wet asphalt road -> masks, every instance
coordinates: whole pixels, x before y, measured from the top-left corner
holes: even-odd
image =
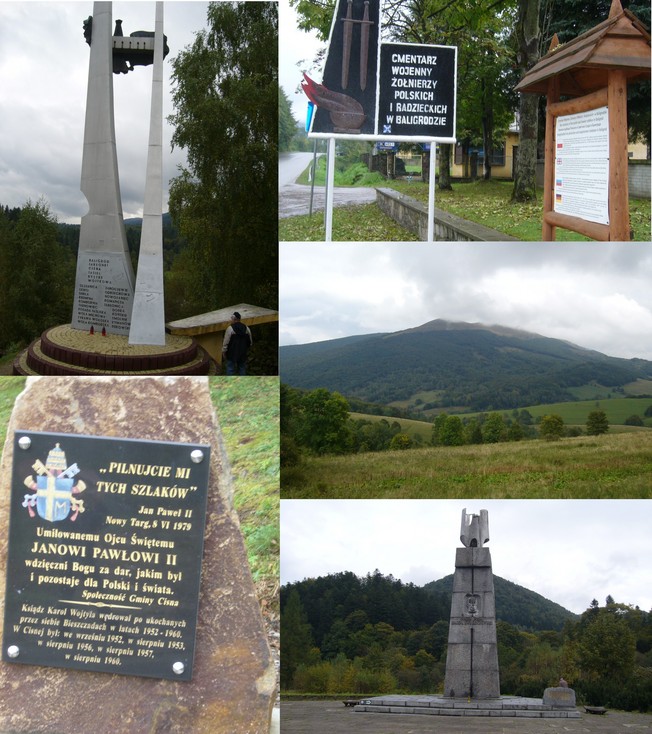
[[[311,187],[293,183],[296,179],[308,166],[312,159],[312,153],[284,153],[279,156],[278,176],[279,182],[279,218],[308,214],[310,210],[310,195]],[[334,194],[334,206],[371,203],[375,202],[376,198],[375,190],[371,188],[345,187],[336,187]],[[323,211],[325,207],[325,187],[314,187],[313,211]]]

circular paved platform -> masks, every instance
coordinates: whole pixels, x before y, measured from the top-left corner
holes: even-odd
[[[436,717],[420,715],[403,715],[354,712],[352,708],[347,708],[339,701],[281,701],[281,731],[285,734],[562,734],[570,733],[585,734],[627,734],[652,732],[652,714],[608,711],[605,715],[594,715],[582,713],[579,719],[543,719],[468,717]]]
[[[192,338],[166,334],[166,345],[133,345],[128,343],[128,337],[110,334],[105,336],[97,332],[93,334],[73,328],[68,324],[49,328],[15,360],[13,367],[14,375],[96,375],[100,374],[123,375],[196,375],[215,374],[215,364],[204,350]]]

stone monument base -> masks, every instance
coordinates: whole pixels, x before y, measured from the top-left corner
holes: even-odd
[[[542,699],[528,698],[512,696],[500,696],[499,698],[482,700],[461,698],[445,698],[441,696],[422,696],[389,695],[362,700],[355,708],[355,712],[402,714],[420,714],[442,716],[471,716],[541,718],[581,718],[578,710],[568,706],[558,707],[551,705],[544,705]]]
[[[129,345],[127,336],[111,334],[104,336],[98,332],[91,334],[66,324],[48,329],[36,340],[13,362],[13,373],[17,375],[166,375],[207,375],[216,373],[216,365],[207,352],[190,337],[166,334],[166,345]]]

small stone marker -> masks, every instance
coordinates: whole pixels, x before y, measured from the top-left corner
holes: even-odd
[[[573,689],[566,687],[553,687],[545,689],[543,699],[543,704],[555,707],[555,708],[564,707],[574,708],[576,705],[576,699],[575,692]]]
[[[19,665],[14,645],[8,639],[14,627],[3,631],[3,661],[0,665],[0,730],[20,734],[116,734],[267,734],[275,690],[275,674],[232,500],[229,472],[209,394],[207,377],[124,378],[98,377],[28,378],[26,389],[17,400],[9,424],[0,473],[0,617],[4,617],[5,577],[12,583],[12,569],[7,560],[13,454],[24,450],[16,430],[71,435],[74,452],[64,459],[55,446],[53,456],[35,456],[32,481],[22,492],[37,501],[24,507],[22,518],[50,531],[81,533],[84,517],[100,499],[101,468],[112,466],[76,450],[84,436],[130,439],[140,442],[173,442],[177,452],[180,444],[210,446],[205,532],[192,675],[186,682],[177,668],[168,679],[159,678],[156,670],[131,669],[120,676],[103,666],[107,672],[95,672],[82,664],[74,668],[50,666],[46,658]],[[50,544],[85,547],[87,556],[97,547],[102,558],[122,549],[103,536],[131,538],[113,525],[100,531],[101,543],[44,538]],[[112,500],[111,516],[146,521],[145,505],[155,506],[156,493],[153,487],[148,495],[138,495],[136,512]],[[188,643],[187,626],[182,637],[143,633],[142,624],[138,635],[124,632],[126,639],[146,641],[160,640]],[[129,495],[135,486],[162,484],[133,477],[111,483],[115,490],[123,482]],[[106,630],[97,628],[82,644],[98,647]],[[44,613],[51,621],[33,625],[36,631],[56,628],[45,603]],[[76,609],[92,611],[99,618],[104,606],[75,604]],[[169,538],[180,552],[183,530],[179,527]],[[176,598],[175,588],[158,580],[152,584],[170,587],[159,597]],[[119,647],[126,666],[131,666],[128,641]],[[29,643],[37,655],[39,639],[47,642],[46,631]],[[153,532],[149,527],[149,536],[162,542],[166,535]],[[96,450],[102,452],[102,439],[94,438]],[[71,562],[88,563],[87,557],[67,559]],[[201,538],[192,537],[192,544],[201,549]],[[67,498],[58,497],[56,492],[70,493],[70,507]],[[174,512],[173,505],[162,501],[161,507]],[[163,459],[150,465],[168,466]],[[62,607],[57,597],[51,609]],[[156,654],[159,648],[141,645]],[[188,484],[180,475],[178,486]],[[94,574],[77,571],[87,579]],[[192,614],[182,617],[190,625]],[[137,536],[146,536],[139,525]],[[73,594],[60,598],[77,599]],[[107,595],[117,592],[107,587]],[[120,460],[106,456],[108,462]]]

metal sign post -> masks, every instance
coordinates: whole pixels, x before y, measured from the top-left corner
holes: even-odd
[[[430,145],[429,181],[428,215],[428,225],[427,242],[434,242],[434,220],[435,198],[436,172],[436,142],[432,141]]]
[[[315,106],[309,129],[309,138],[327,138],[329,152],[325,217],[326,241],[331,241],[335,144],[336,139],[388,142],[435,143],[456,143],[456,117],[457,48],[450,46],[381,42],[381,0],[337,0],[321,84],[304,75],[303,90]],[[428,242],[433,240],[435,147],[431,152],[429,233]]]
[[[335,137],[329,137],[328,142],[327,173],[326,186],[325,217],[325,241],[329,242],[332,241],[332,228],[333,208],[334,186],[335,141]]]

